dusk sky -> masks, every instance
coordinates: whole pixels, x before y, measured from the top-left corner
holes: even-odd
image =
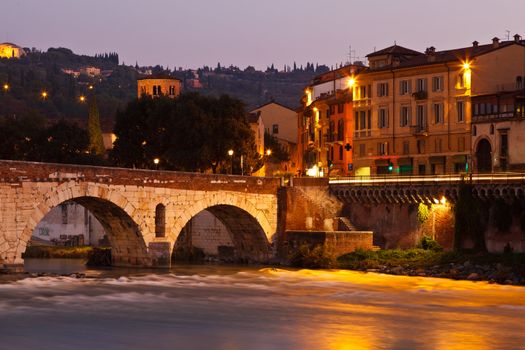
[[[9,41],[24,47],[34,47],[45,50],[50,47],[67,47],[77,53],[92,55],[96,53],[115,51],[126,64],[177,66],[196,68],[204,65],[215,66],[219,61],[223,65],[236,65],[243,68],[250,64],[260,69],[274,63],[279,70],[286,64],[316,62],[329,65],[347,61],[350,44],[356,55],[362,57],[373,51],[396,43],[423,52],[426,47],[433,46],[438,50],[467,46],[474,40],[487,44],[495,36],[506,39],[508,29],[511,36],[517,33],[525,36],[525,0],[442,0],[434,1],[412,0],[379,0],[371,1],[331,0],[266,0],[262,1],[242,0],[96,0],[86,1],[64,0],[1,0],[0,42]]]

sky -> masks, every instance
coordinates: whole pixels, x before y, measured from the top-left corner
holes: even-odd
[[[506,40],[508,29],[511,37],[518,32],[525,37],[525,0],[517,0],[286,0],[43,0],[0,0],[0,42],[8,41],[23,46],[46,50],[50,47],[68,47],[76,53],[92,55],[101,52],[117,52],[125,64],[158,65],[169,67],[197,68],[206,65],[214,67],[219,62],[224,66],[235,65],[242,69],[249,65],[264,69],[273,63],[279,69],[296,62],[300,65],[312,62],[334,66],[348,60],[351,45],[353,59],[363,59],[367,54],[395,43],[421,52],[432,45],[438,50],[469,46],[474,40],[488,44],[494,36]]]

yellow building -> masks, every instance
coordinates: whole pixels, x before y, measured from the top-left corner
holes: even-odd
[[[19,58],[27,53],[20,47],[14,44],[10,43],[1,43],[0,46],[0,58]]]
[[[356,91],[367,90],[366,99],[356,98],[354,102],[355,117],[354,148],[354,164],[357,175],[384,174],[437,174],[472,171],[471,150],[471,98],[476,95],[494,93],[510,85],[515,86],[517,76],[525,77],[525,47],[518,36],[515,41],[500,42],[496,37],[491,44],[484,45],[474,42],[472,46],[455,50],[437,51],[432,47],[421,53],[395,45],[368,55],[370,68],[356,77]]]
[[[180,95],[181,89],[181,81],[178,79],[170,76],[164,75],[155,75],[142,78],[137,80],[137,97],[139,98],[143,95],[147,95],[155,97],[163,96],[167,96],[171,98],[175,98]]]

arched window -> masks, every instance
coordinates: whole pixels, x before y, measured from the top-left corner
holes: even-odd
[[[523,89],[524,85],[523,87],[523,78],[520,76],[519,75],[516,79],[516,88],[519,89]]]
[[[158,237],[165,237],[165,207],[163,204],[159,204],[156,206],[155,213],[155,236]]]

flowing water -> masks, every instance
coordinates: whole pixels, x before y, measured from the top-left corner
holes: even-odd
[[[321,271],[221,266],[186,266],[182,265],[163,272],[148,270],[85,270],[87,278],[59,277],[20,278],[4,275],[0,281],[0,349],[285,349],[525,349],[525,288],[432,278],[394,276],[346,271]],[[27,271],[46,271],[66,273],[84,270],[78,261],[44,260],[26,262]]]

